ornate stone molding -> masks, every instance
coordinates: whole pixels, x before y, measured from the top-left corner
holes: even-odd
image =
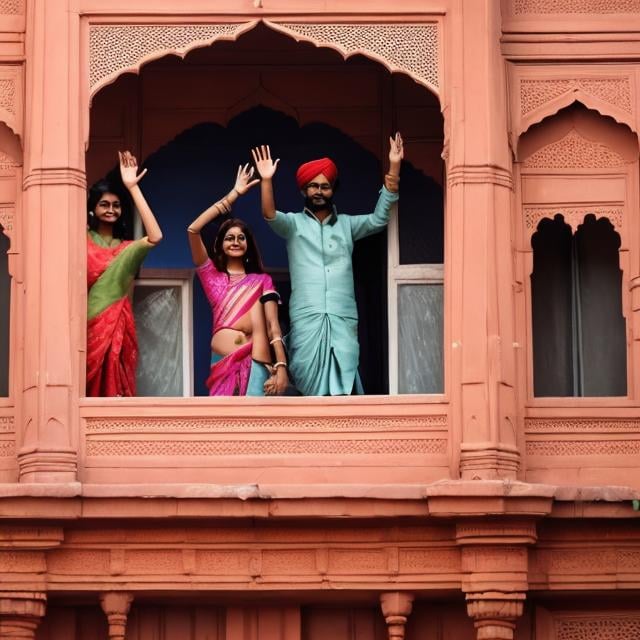
[[[331,432],[341,433],[350,432],[406,431],[447,431],[447,415],[427,415],[425,416],[395,416],[387,417],[365,416],[298,417],[294,416],[243,419],[206,417],[179,418],[86,418],[86,432],[90,438],[93,434],[140,433],[242,433],[255,432],[263,434],[276,432],[281,433],[299,432],[306,433]]]
[[[467,446],[463,443],[460,456],[460,471],[463,479],[479,479],[515,478],[520,465],[520,454],[517,449],[505,446],[478,448],[474,446]]]
[[[319,47],[331,47],[346,57],[357,54],[363,54],[381,63],[391,71],[405,72],[437,93],[439,87],[440,47],[439,23],[409,24],[320,23],[316,24],[265,21],[269,26],[298,40],[305,40]],[[89,86],[90,96],[125,72],[137,72],[143,64],[168,54],[184,57],[191,50],[211,44],[217,40],[234,40],[241,34],[252,29],[259,21],[239,23],[198,24],[186,25],[118,25],[92,24],[89,30]]]
[[[571,130],[562,138],[536,151],[524,161],[524,167],[528,169],[611,169],[624,167],[625,161],[620,155],[605,145],[584,138],[575,130]]]
[[[309,439],[293,440],[249,440],[244,438],[240,440],[133,440],[129,439],[117,440],[107,440],[101,439],[87,440],[86,453],[87,457],[122,456],[192,456],[251,455],[255,456],[268,455],[304,455],[308,454],[325,455],[338,454],[342,455],[363,454],[377,455],[392,454],[445,454],[447,449],[447,439],[357,439],[313,440]]]
[[[602,440],[579,440],[571,439],[569,440],[528,440],[526,444],[526,451],[528,456],[579,456],[612,455],[637,456],[640,452],[640,440],[630,439]],[[631,459],[629,464],[635,464]]]
[[[511,189],[513,189],[513,177],[511,172],[504,168],[491,165],[471,166],[454,166],[449,171],[447,177],[450,186],[455,186],[462,183],[471,184],[484,184],[489,183]]]
[[[634,418],[542,418],[525,418],[525,433],[606,433],[629,432],[636,432],[640,431],[640,419]]]
[[[595,14],[627,14],[640,13],[640,3],[636,0],[514,0],[513,15],[537,14],[541,15],[556,14],[584,15]]]
[[[523,211],[526,228],[530,236],[536,232],[539,224],[544,219],[553,220],[559,213],[563,218],[565,223],[570,226],[574,234],[584,221],[586,215],[595,215],[596,219],[607,218],[617,232],[621,234],[623,230],[624,216],[624,211],[622,207],[602,207],[598,206],[588,207],[566,207],[559,205],[555,207],[551,206],[547,207],[525,207]]]
[[[355,54],[363,54],[378,61],[390,70],[408,73],[417,81],[437,92],[439,86],[440,46],[439,25],[435,23],[413,24],[363,24],[359,23],[347,24],[316,24],[267,21],[268,25],[299,40],[304,39],[316,45],[334,48],[346,58]]]
[[[0,433],[10,433],[15,432],[15,420],[13,416],[0,416]]]
[[[23,183],[24,190],[35,186],[48,185],[73,185],[84,190],[87,188],[85,171],[71,167],[48,167],[46,168],[34,168],[28,175],[24,176]]]

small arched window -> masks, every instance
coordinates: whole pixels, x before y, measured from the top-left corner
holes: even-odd
[[[627,394],[627,378],[625,322],[622,312],[622,293],[619,257],[620,237],[606,218],[597,219],[589,213],[574,234],[560,213],[553,220],[546,218],[541,221],[531,241],[533,252],[533,272],[531,276],[534,384],[535,397],[564,396],[623,396]]]

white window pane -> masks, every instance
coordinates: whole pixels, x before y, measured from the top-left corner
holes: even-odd
[[[406,284],[398,286],[398,393],[440,393],[444,392],[443,373],[443,286],[439,284]]]
[[[145,285],[137,285],[134,290],[134,311],[139,349],[137,376],[137,396],[183,396],[182,296],[181,286]]]

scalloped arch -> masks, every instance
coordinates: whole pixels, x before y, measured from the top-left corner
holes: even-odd
[[[405,73],[439,96],[440,52],[440,28],[437,22],[408,24],[360,23],[294,23],[260,19],[247,22],[180,25],[114,25],[92,24],[89,29],[89,97],[90,101],[100,89],[113,82],[123,73],[138,73],[145,64],[170,54],[183,58],[192,50],[210,45],[219,40],[235,40],[262,22],[269,27],[298,41],[306,41],[318,47],[332,48],[346,58],[359,53],[385,66],[389,71]]]
[[[588,108],[596,111],[601,115],[613,118],[617,123],[625,125],[634,133],[638,133],[632,114],[619,109],[607,102],[587,93],[579,88],[575,88],[545,103],[522,118],[520,125],[515,134],[513,149],[517,148],[517,142],[531,127],[556,114],[561,110],[577,102]]]

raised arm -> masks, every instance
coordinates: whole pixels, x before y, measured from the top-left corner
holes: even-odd
[[[233,204],[239,196],[245,194],[248,190],[259,182],[257,178],[253,180],[254,169],[247,164],[243,166],[241,164],[238,169],[234,186],[228,194],[221,199],[215,202],[197,217],[187,228],[191,252],[193,261],[196,266],[200,266],[205,263],[208,258],[208,254],[200,234],[203,227],[220,215],[230,213]]]
[[[389,166],[389,170],[385,177],[385,186],[387,190],[394,193],[398,192],[401,161],[402,161],[404,154],[403,145],[403,141],[400,133],[397,131],[394,137],[390,137]]]
[[[140,216],[146,236],[146,240],[149,244],[156,245],[162,240],[162,231],[138,184],[147,172],[146,168],[138,174],[138,166],[136,158],[128,151],[118,152],[120,165],[120,171],[123,183],[130,193]]]
[[[276,217],[276,212],[272,180],[273,176],[276,171],[279,159],[273,161],[270,153],[270,149],[268,145],[264,145],[252,149],[252,154],[255,166],[261,178],[261,205],[263,217],[267,219],[272,219]]]

